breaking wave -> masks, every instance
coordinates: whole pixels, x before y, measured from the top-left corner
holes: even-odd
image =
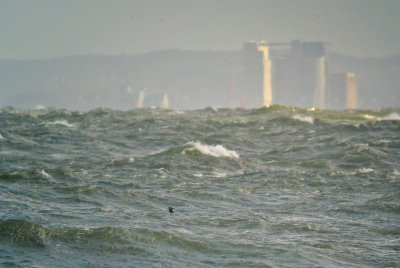
[[[297,114],[295,115],[293,115],[292,118],[301,122],[312,124],[314,124],[314,118],[310,116],[299,115]]]
[[[0,239],[4,240],[10,244],[19,246],[30,247],[38,246],[41,247],[45,247],[48,239],[52,235],[52,231],[41,226],[25,220],[19,220],[9,219],[11,220],[0,221]]]
[[[11,245],[21,247],[37,247],[41,248],[51,246],[54,242],[73,243],[85,247],[89,246],[112,252],[119,251],[124,252],[124,247],[128,248],[134,244],[138,247],[141,245],[146,246],[146,245],[161,244],[187,247],[199,250],[207,249],[208,246],[201,241],[194,241],[186,236],[184,231],[179,231],[172,233],[160,230],[153,230],[146,228],[136,228],[132,227],[126,228],[108,227],[82,228],[49,228],[26,220],[18,219],[9,219],[0,221],[0,240]]]
[[[57,120],[53,122],[49,122],[45,124],[48,125],[59,125],[67,127],[75,127],[75,124],[72,124],[70,123],[66,120]]]
[[[398,194],[400,184],[399,147],[400,109],[335,111],[278,106],[258,110],[228,109],[176,112],[171,110],[141,109],[126,112],[101,109],[81,113],[64,110],[21,110],[13,108],[0,108],[0,267],[222,267],[293,266],[304,267],[398,267],[398,217],[400,209]],[[172,215],[168,211],[169,205],[177,209]]]
[[[396,121],[400,120],[400,115],[396,113],[390,113],[390,114],[386,116],[381,119],[383,121],[392,121],[390,120]]]
[[[189,142],[185,144],[190,146],[190,147],[183,150],[184,155],[187,151],[191,151],[195,150],[205,155],[208,155],[216,157],[225,157],[239,159],[239,155],[236,151],[226,149],[224,146],[220,145],[213,145],[201,144],[201,143],[197,141],[198,142]]]

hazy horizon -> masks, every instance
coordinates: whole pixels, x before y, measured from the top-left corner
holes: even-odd
[[[166,98],[173,108],[192,109],[210,106],[223,107],[248,107],[263,106],[259,102],[263,88],[260,72],[263,68],[250,54],[246,56],[252,66],[243,61],[243,43],[248,40],[264,40],[268,43],[287,43],[297,39],[306,43],[323,42],[323,57],[312,63],[305,59],[298,61],[289,53],[289,47],[271,46],[272,64],[272,102],[303,107],[313,106],[340,109],[344,104],[344,83],[333,84],[329,76],[339,73],[354,73],[357,96],[353,98],[357,108],[399,107],[400,61],[400,33],[397,28],[400,23],[400,1],[346,0],[331,1],[323,0],[252,0],[189,1],[173,0],[158,1],[152,0],[118,0],[114,1],[98,0],[34,0],[18,1],[0,0],[0,99],[0,106],[33,107],[40,105],[84,110],[96,107],[109,107],[119,109],[132,109],[141,93],[146,90],[146,107],[157,106]],[[317,81],[321,81],[319,89],[310,90]],[[312,102],[318,92],[319,105]]]
[[[296,39],[311,41],[322,41],[327,43],[330,51],[360,57],[384,57],[400,53],[400,35],[396,27],[400,24],[400,1],[390,1],[383,2],[366,0],[342,1],[243,1],[179,1],[175,0],[163,1],[108,1],[92,0],[82,1],[13,1],[1,0],[0,21],[0,36],[3,41],[0,45],[0,59],[41,59],[89,54],[102,55],[136,55],[154,51],[173,49],[201,51],[216,51],[239,50],[244,40],[258,40],[263,39],[269,42],[286,42]]]

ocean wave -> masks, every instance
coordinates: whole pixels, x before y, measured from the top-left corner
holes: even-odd
[[[54,182],[54,178],[48,173],[44,170],[40,170],[40,171],[32,169],[28,169],[26,170],[19,170],[11,171],[0,173],[0,181],[6,181],[13,182],[21,180],[33,180],[36,182],[49,182],[53,183]]]
[[[60,187],[58,190],[64,193],[71,193],[78,194],[89,193],[95,190],[96,190],[97,186],[92,184],[88,184],[86,185],[68,186]]]
[[[314,118],[310,116],[308,116],[296,114],[292,116],[293,119],[298,121],[310,124],[314,124]]]
[[[381,121],[399,121],[400,119],[400,115],[397,113],[391,113],[386,116],[383,116],[385,117],[378,119]]]
[[[376,116],[367,114],[362,115],[362,118],[368,120],[373,120],[377,118]]]
[[[51,247],[51,245],[63,243],[67,245],[72,244],[76,247],[81,248],[95,248],[104,252],[125,252],[127,248],[135,247],[139,248],[157,245],[158,246],[162,245],[178,247],[200,251],[207,251],[213,246],[197,240],[188,236],[189,232],[180,231],[171,232],[144,228],[112,227],[107,226],[103,227],[85,228],[49,228],[26,220],[18,219],[9,219],[0,221],[0,240],[11,245],[24,248],[28,247],[37,248]]]
[[[37,224],[24,220],[9,219],[9,220],[0,221],[0,238],[13,245],[29,247],[45,247],[47,241],[52,235],[52,231],[41,226]]]
[[[113,159],[109,162],[109,166],[121,166],[128,165],[134,163],[135,159],[132,157],[127,157],[118,159]]]
[[[33,170],[20,170],[16,171],[12,171],[6,172],[0,174],[0,180],[9,181],[15,181],[24,179],[28,179],[41,178],[44,176],[39,172],[37,172]]]
[[[395,217],[400,209],[397,190],[400,182],[398,121],[378,121],[394,112],[400,114],[399,110],[355,111],[309,111],[276,106],[262,110],[221,109],[216,113],[207,110],[187,111],[178,117],[170,111],[159,111],[157,115],[149,110],[122,112],[100,110],[80,114],[61,111],[49,111],[15,114],[0,111],[0,132],[4,139],[0,141],[0,198],[3,212],[0,221],[0,252],[21,267],[57,266],[60,256],[64,256],[62,266],[71,267],[89,266],[93,267],[158,266],[258,266],[278,266],[287,263],[300,266],[396,266],[398,246],[390,238],[399,234]],[[294,115],[314,118],[314,125],[294,119]],[[61,120],[77,126],[47,125]],[[176,213],[169,215],[168,206],[176,207]],[[365,244],[372,238],[374,243]],[[270,263],[261,263],[270,258]]]
[[[374,169],[370,168],[368,168],[364,167],[359,169],[358,168],[357,173],[362,174],[366,174],[370,173],[375,172]]]
[[[41,175],[46,178],[51,178],[51,175],[46,172],[45,170],[42,170],[38,173]]]
[[[197,151],[205,155],[208,155],[216,157],[223,157],[239,159],[239,155],[236,151],[226,149],[224,146],[220,145],[213,145],[201,144],[201,143],[197,141],[198,142],[189,142],[185,144],[191,147],[184,149],[182,153],[184,154],[189,151]]]
[[[57,120],[53,122],[47,122],[46,125],[58,125],[65,126],[71,128],[71,127],[75,127],[77,125],[69,123],[67,120],[61,119],[63,120]]]

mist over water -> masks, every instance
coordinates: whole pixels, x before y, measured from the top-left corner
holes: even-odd
[[[207,109],[192,111],[145,109],[124,112],[104,109],[81,112],[65,110],[23,110],[5,107],[0,113],[0,266],[11,267],[275,267],[399,267],[400,232],[398,226],[400,219],[400,109],[337,112],[320,110],[311,111],[283,106],[273,106],[267,109],[249,110],[233,109]],[[168,213],[168,206],[176,208],[173,214]]]

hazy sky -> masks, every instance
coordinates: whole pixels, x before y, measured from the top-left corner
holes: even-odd
[[[134,54],[171,48],[195,50],[233,50],[240,49],[244,40],[252,39],[256,40],[263,39],[270,42],[279,42],[297,39],[308,41],[325,41],[333,51],[359,56],[375,56],[379,57],[400,52],[400,0],[245,0],[241,1],[229,0],[204,0],[192,1],[174,0],[144,1],[128,0],[0,0],[0,59],[8,59],[45,58],[81,54]]]

